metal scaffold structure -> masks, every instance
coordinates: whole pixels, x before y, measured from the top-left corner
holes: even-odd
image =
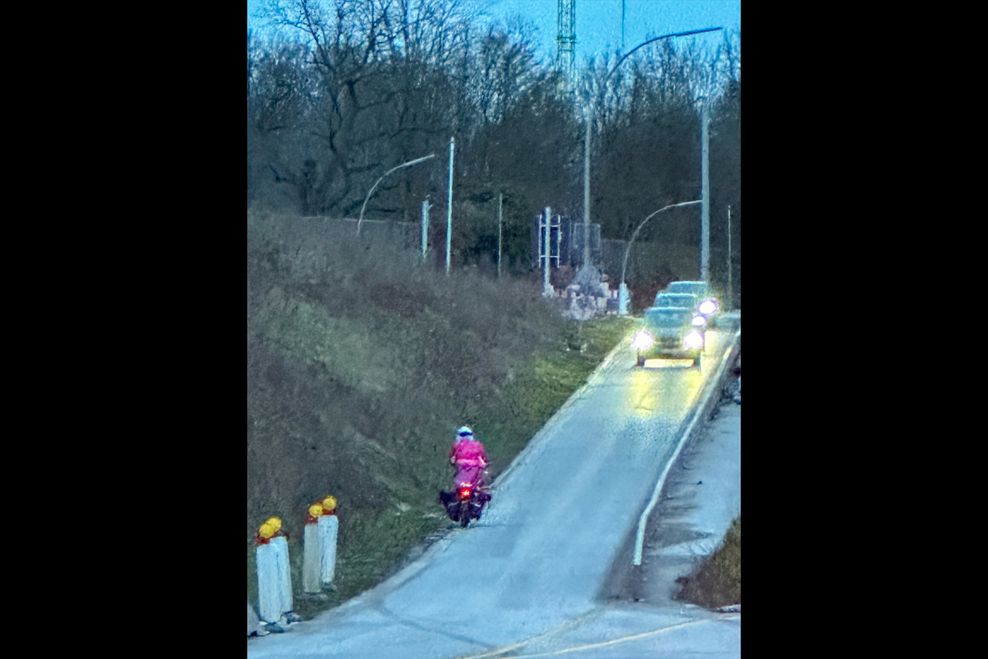
[[[564,74],[567,81],[571,86],[575,86],[575,45],[576,41],[575,28],[575,0],[558,0],[558,22],[557,45],[557,65]]]

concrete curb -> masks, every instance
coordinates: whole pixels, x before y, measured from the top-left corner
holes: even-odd
[[[702,431],[705,422],[718,402],[727,370],[727,365],[735,360],[740,349],[741,330],[739,328],[732,338],[732,345],[725,353],[714,377],[707,383],[701,403],[696,409],[673,454],[667,463],[655,486],[652,496],[639,519],[636,536],[632,566],[641,566],[645,531],[652,511],[657,503],[669,472],[677,460],[683,448]]]

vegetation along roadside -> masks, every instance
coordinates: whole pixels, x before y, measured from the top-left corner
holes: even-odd
[[[345,601],[389,576],[421,545],[447,526],[435,498],[450,477],[446,456],[456,426],[470,424],[487,446],[495,479],[558,408],[576,391],[613,347],[628,337],[634,320],[612,316],[582,323],[564,318],[541,294],[539,282],[521,277],[494,279],[463,270],[451,277],[421,262],[417,253],[341,234],[329,239],[324,229],[300,218],[257,212],[248,217],[248,487],[246,542],[249,601],[257,601],[253,539],[259,525],[272,514],[282,517],[289,538],[296,611],[306,617]],[[330,493],[337,498],[340,525],[335,589],[312,597],[301,594],[302,531],[306,507]]]

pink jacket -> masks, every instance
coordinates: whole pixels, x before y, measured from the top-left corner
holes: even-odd
[[[456,465],[458,471],[454,479],[458,482],[466,482],[483,483],[483,471],[488,463],[485,447],[479,440],[471,439],[464,439],[454,443],[450,450],[450,462]]]
[[[454,443],[451,448],[449,454],[451,462],[461,466],[478,466],[485,467],[487,464],[487,457],[485,447],[481,441],[474,439],[464,439]]]

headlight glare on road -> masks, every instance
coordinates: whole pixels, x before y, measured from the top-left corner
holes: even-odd
[[[716,300],[712,299],[707,299],[702,302],[699,306],[699,312],[705,315],[710,315],[716,312],[719,306]]]
[[[703,338],[697,331],[691,331],[684,337],[683,342],[685,348],[690,349],[700,349],[703,345]]]
[[[653,337],[646,331],[642,330],[635,334],[632,341],[632,347],[638,350],[642,350],[651,347],[654,343]]]

